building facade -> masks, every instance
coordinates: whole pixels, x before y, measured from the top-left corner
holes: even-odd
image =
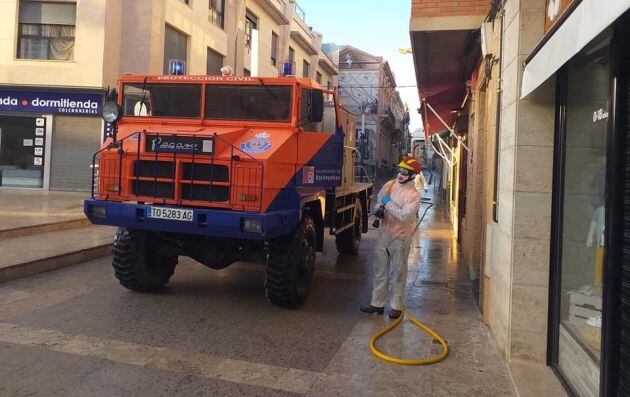
[[[484,317],[507,361],[522,360],[550,365],[571,396],[609,396],[630,394],[630,380],[626,353],[628,343],[626,313],[629,291],[626,283],[627,243],[624,238],[627,227],[627,165],[629,65],[627,36],[630,31],[630,1],[481,0],[460,2],[461,8],[432,7],[430,2],[413,1],[411,33],[425,123],[429,125],[427,139],[436,140],[436,135],[447,129],[451,147],[468,147],[449,158],[458,177],[451,180],[451,188],[459,191],[458,216],[454,220],[465,261],[478,283],[480,306]]]
[[[90,190],[92,155],[100,146],[105,128],[99,115],[106,87],[114,87],[120,74],[167,74],[171,64],[179,63],[187,74],[219,74],[222,66],[232,66],[235,75],[279,76],[283,62],[292,60],[294,75],[316,79],[323,87],[333,89],[337,86],[338,67],[321,49],[322,35],[313,31],[306,23],[294,0],[165,0],[127,1],[120,0],[59,1],[12,0],[0,3],[0,106],[0,187],[34,188],[64,190]]]
[[[341,101],[347,105],[350,111],[357,115],[357,145],[362,156],[362,162],[371,177],[378,177],[388,174],[392,168],[396,166],[400,160],[400,156],[409,151],[409,122],[408,111],[404,105],[396,88],[395,78],[387,61],[382,58],[348,45],[338,46],[327,46],[332,58],[339,64],[339,96]]]

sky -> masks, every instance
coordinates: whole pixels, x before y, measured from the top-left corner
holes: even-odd
[[[416,129],[421,127],[421,119],[416,110],[420,105],[416,83],[412,54],[400,54],[398,48],[411,48],[409,29],[411,6],[411,0],[298,0],[298,4],[305,13],[305,22],[316,31],[323,34],[324,43],[334,42],[339,45],[348,44],[374,55],[384,57],[389,63],[391,68],[395,75],[396,81],[402,100],[409,105],[411,120],[410,128],[412,132]]]

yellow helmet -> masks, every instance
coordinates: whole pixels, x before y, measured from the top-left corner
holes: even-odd
[[[411,156],[408,156],[401,161],[398,166],[400,168],[406,169],[415,173],[418,174],[421,172],[421,166],[419,161],[415,158]]]

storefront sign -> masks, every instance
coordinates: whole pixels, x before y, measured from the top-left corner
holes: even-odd
[[[83,116],[100,116],[104,96],[100,93],[77,93],[69,92],[65,93],[53,92],[37,92],[4,90],[0,89],[0,112],[29,112],[59,114]]]
[[[547,6],[547,11],[545,29],[546,33],[550,31],[555,24],[559,21],[562,16],[575,1],[576,0],[546,0]]]

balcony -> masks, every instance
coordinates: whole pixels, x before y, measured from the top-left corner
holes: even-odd
[[[285,16],[286,2],[285,0],[256,0],[259,6],[265,10],[274,20],[277,24],[282,25],[289,25],[291,21]]]
[[[321,53],[320,51],[320,57],[318,63],[319,66],[328,73],[333,76],[338,75],[339,69],[339,68],[332,60],[327,54],[322,51]]]

